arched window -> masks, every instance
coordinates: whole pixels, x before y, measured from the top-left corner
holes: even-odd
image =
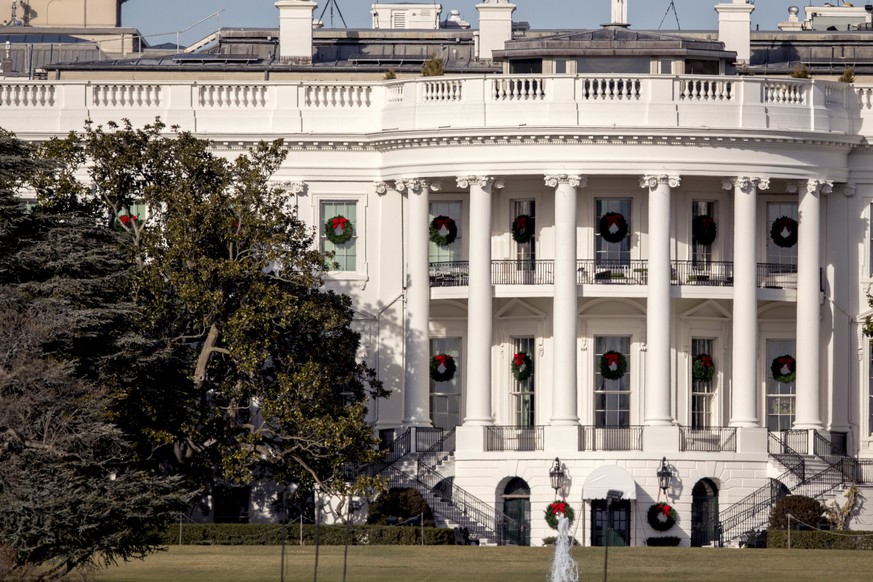
[[[697,482],[692,490],[692,512],[691,547],[700,547],[709,545],[714,541],[719,541],[718,526],[718,489],[714,482],[705,478]]]
[[[507,483],[503,493],[503,512],[509,518],[504,525],[504,533],[507,543],[523,546],[530,546],[530,487],[524,480],[518,477],[514,477]]]

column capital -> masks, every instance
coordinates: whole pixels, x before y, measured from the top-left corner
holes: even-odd
[[[751,193],[755,188],[758,190],[768,190],[770,185],[770,179],[761,177],[749,177],[742,176],[738,177],[727,177],[722,179],[722,188],[725,190],[732,190],[738,188],[745,193]]]
[[[582,175],[552,174],[543,176],[546,185],[553,188],[557,187],[558,185],[567,184],[573,187],[579,187],[583,188],[587,186],[587,177]]]
[[[440,181],[423,178],[403,178],[401,179],[395,180],[395,189],[399,192],[407,191],[410,193],[418,194],[429,190],[435,192],[441,189]]]
[[[383,181],[374,181],[374,188],[375,192],[379,195],[385,195],[390,188],[390,186],[387,182]]]
[[[846,197],[853,197],[856,193],[856,183],[846,183],[841,185],[837,186],[838,190]]]
[[[810,194],[814,194],[819,193],[827,195],[833,191],[833,181],[829,180],[809,179],[808,180],[794,181],[788,182],[787,189],[789,193],[798,193],[804,190]]]
[[[465,189],[473,185],[483,188],[494,187],[492,188],[501,189],[504,187],[504,180],[501,178],[496,178],[492,176],[482,175],[471,175],[467,176],[457,176],[457,187]]]
[[[297,195],[305,195],[307,191],[307,183],[300,181],[282,181],[277,184],[278,187],[289,193]]]
[[[671,188],[678,188],[681,184],[681,177],[677,175],[672,175],[663,174],[659,175],[642,175],[639,182],[641,188],[655,189],[660,185],[667,185]]]

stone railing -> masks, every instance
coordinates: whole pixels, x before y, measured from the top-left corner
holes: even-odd
[[[152,82],[0,81],[0,126],[21,134],[61,134],[81,128],[87,118],[99,123],[127,118],[137,127],[158,117],[189,131],[234,135],[308,133],[327,135],[378,134],[382,132],[533,127],[630,129],[648,127],[686,129],[694,133],[708,128],[725,131],[824,132],[831,136],[873,133],[873,87],[820,81],[750,77],[611,75],[586,76],[500,75],[496,76],[445,76],[386,82],[258,82],[236,83],[208,82]]]

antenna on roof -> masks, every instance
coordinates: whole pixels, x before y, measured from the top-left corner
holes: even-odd
[[[342,23],[344,28],[348,28],[343,16],[340,8],[336,0],[328,0],[318,19],[323,22],[323,18],[326,11],[330,8],[330,27],[333,28],[334,24],[334,7],[336,10]]]
[[[660,24],[658,28],[660,31],[670,11],[672,10],[674,14],[678,30],[681,30],[681,26],[679,22],[678,14],[677,10],[675,6],[674,0],[670,0],[670,2]]]

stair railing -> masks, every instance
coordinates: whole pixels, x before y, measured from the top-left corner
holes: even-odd
[[[854,458],[841,451],[835,452],[831,441],[816,431],[814,434],[814,445],[813,447],[814,455],[825,461],[831,467],[838,466],[845,479],[851,482],[858,482],[860,478],[859,462]]]
[[[792,432],[788,430],[785,441],[774,432],[768,432],[768,451],[770,455],[782,465],[802,483],[805,479],[806,475],[805,468],[805,462],[802,456],[785,442],[792,436]]]

